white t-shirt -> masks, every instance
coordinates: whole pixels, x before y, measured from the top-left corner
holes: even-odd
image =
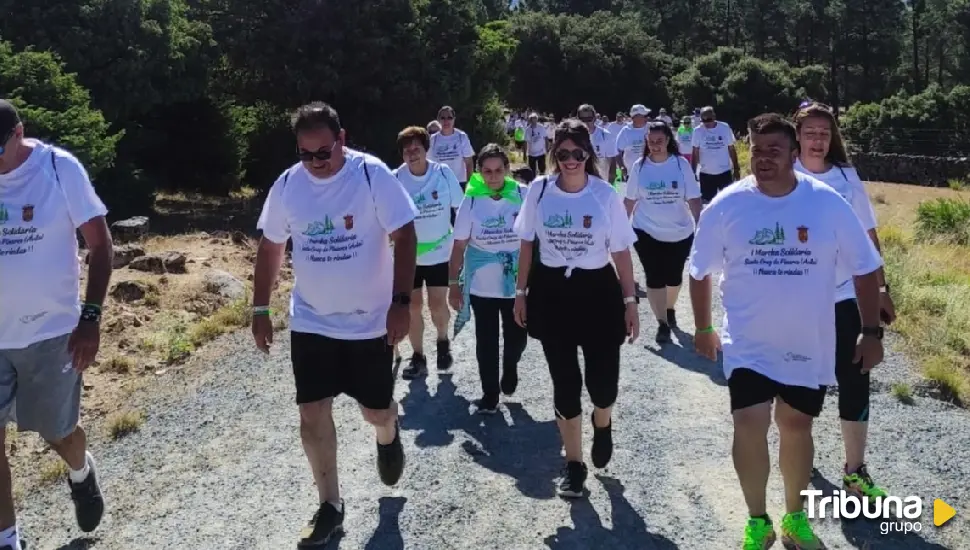
[[[549,122],[546,126],[547,133],[546,135],[547,139],[552,140],[554,139],[555,135],[556,124],[553,122]]]
[[[619,123],[614,121],[606,126],[607,131],[609,132],[613,140],[613,144],[614,150],[616,147],[616,142],[618,138],[620,132],[627,124]]]
[[[675,136],[677,140],[679,151],[682,155],[692,155],[692,143],[693,129],[690,131],[682,133],[675,130]]]
[[[393,259],[388,235],[414,220],[417,210],[403,186],[383,162],[375,157],[345,148],[345,165],[334,176],[324,179],[314,178],[299,162],[287,170],[274,182],[257,225],[265,238],[275,243],[285,243],[288,238],[293,238],[292,259],[295,279],[290,305],[291,327],[293,331],[320,334],[331,338],[358,340],[377,338],[386,334],[386,318],[393,292]],[[365,175],[365,164],[370,183]]]
[[[94,218],[106,215],[107,209],[98,197],[82,164],[71,153],[35,140],[27,140],[34,148],[23,164],[10,172],[0,175],[0,349],[21,349],[37,342],[71,333],[78,324],[80,313],[80,269],[76,231],[80,226]]]
[[[804,174],[813,177],[835,189],[850,204],[866,230],[874,230],[877,226],[874,210],[865,190],[864,185],[855,168],[834,166],[826,172],[817,174],[810,171],[801,164],[800,160],[796,160],[795,170]],[[855,298],[855,289],[852,274],[844,269],[838,269],[837,274],[836,302]]]
[[[618,154],[622,154],[624,165],[628,170],[632,167],[634,163],[642,157],[645,144],[646,134],[648,129],[646,125],[640,128],[636,128],[630,125],[621,129],[619,134],[616,139],[616,149]]]
[[[467,172],[465,162],[466,158],[474,157],[475,153],[466,132],[457,129],[450,135],[446,136],[440,132],[431,137],[431,145],[427,159],[447,165],[453,172],[460,182],[466,182],[470,176]]]
[[[491,253],[519,251],[520,241],[514,230],[514,224],[522,205],[506,200],[495,200],[485,197],[466,197],[459,208],[455,223],[455,233],[456,239],[469,241],[468,245]],[[515,294],[506,294],[504,281],[503,266],[498,263],[491,263],[478,269],[470,282],[470,294],[481,297],[494,298],[512,298]],[[519,185],[520,196],[526,197],[527,187]]]
[[[843,263],[854,276],[868,274],[880,268],[882,261],[852,208],[831,187],[797,172],[797,187],[786,197],[769,197],[760,192],[751,176],[733,184],[720,193],[701,214],[690,258],[690,276],[699,280],[716,271],[723,270],[720,287],[725,314],[721,335],[725,376],[729,377],[735,368],[748,368],[783,384],[814,388],[835,383],[835,326],[834,307],[836,268]]]
[[[695,128],[692,135],[692,147],[698,147],[700,151],[699,167],[702,174],[721,174],[732,170],[732,163],[728,148],[736,142],[733,133],[727,123],[718,121],[715,127],[710,129],[702,125]]]
[[[666,115],[661,115],[656,118],[661,121],[662,121],[669,126],[672,124],[672,119],[670,116]]]
[[[616,143],[616,136],[601,127],[596,127],[591,136],[591,142],[598,160],[597,165],[598,170],[601,177],[610,181],[614,179],[614,174],[609,174],[610,160],[617,156]]]
[[[696,128],[702,124],[702,121],[700,116],[692,115],[691,118],[691,123],[693,128]]]
[[[544,156],[546,153],[546,140],[548,132],[542,125],[536,124],[536,126],[527,126],[525,130],[526,136],[527,155],[533,157]]]
[[[591,175],[587,184],[579,193],[565,193],[556,184],[558,176],[536,179],[529,187],[528,194],[515,223],[515,231],[522,240],[532,240],[538,235],[540,242],[540,261],[548,267],[567,267],[567,277],[574,268],[586,269],[600,269],[609,263],[611,254],[628,249],[637,239],[629,221],[621,198],[609,184]]]
[[[409,194],[419,213],[414,221],[416,234],[418,242],[437,242],[451,232],[451,211],[460,205],[464,194],[456,177],[448,166],[429,161],[426,173],[422,176],[414,176],[406,163],[397,168],[393,172]],[[454,236],[451,235],[432,250],[417,257],[417,266],[427,266],[449,262]]]
[[[694,219],[685,201],[701,197],[699,185],[686,159],[678,156],[669,156],[665,162],[658,164],[648,158],[638,160],[630,171],[625,194],[626,198],[637,201],[633,216],[633,227],[642,230],[655,239],[665,242],[677,242],[688,238],[695,231]]]

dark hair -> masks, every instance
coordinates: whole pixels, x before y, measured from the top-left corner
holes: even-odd
[[[454,108],[446,105],[447,106],[442,106],[438,111],[437,115],[439,116],[443,113],[446,112],[451,113],[452,117],[456,117],[456,114]]]
[[[404,148],[413,142],[417,143],[423,147],[426,152],[430,149],[430,135],[426,128],[415,126],[410,126],[398,133],[397,140],[397,145],[399,153],[403,155]]]
[[[765,113],[749,120],[748,125],[749,135],[783,134],[790,139],[792,149],[797,148],[797,140],[795,126],[781,115],[776,113]]]
[[[665,134],[668,140],[667,147],[667,154],[674,156],[679,156],[680,154],[679,147],[672,130],[664,121],[658,121],[653,121],[647,124],[648,132],[661,132]],[[643,159],[648,157],[650,152],[645,142],[644,144],[643,153]]]
[[[502,160],[507,171],[510,166],[510,160],[505,150],[499,145],[495,143],[489,143],[481,149],[478,155],[477,161],[479,168],[481,168],[485,160],[492,158],[498,158]]]
[[[597,160],[594,147],[592,145],[590,133],[586,125],[577,119],[565,119],[556,127],[551,153],[553,157],[564,141],[570,140],[586,152],[588,156],[585,165],[585,169],[586,173],[600,178],[596,164]],[[558,162],[555,162],[553,171],[558,175],[559,171]]]
[[[817,102],[812,101],[801,106],[795,114],[794,119],[796,133],[800,133],[803,123],[810,118],[821,118],[827,120],[830,125],[831,134],[829,146],[825,159],[829,163],[842,168],[851,166],[842,135],[837,121],[830,107]]]
[[[591,111],[594,115],[595,116],[596,115],[596,111],[593,105],[589,104],[583,104],[578,107],[578,108],[576,112],[577,118],[582,112],[587,111]]]
[[[308,131],[324,129],[329,129],[336,137],[342,129],[337,111],[330,105],[324,102],[317,101],[299,107],[291,116],[291,127],[294,133],[298,134],[304,131]]]

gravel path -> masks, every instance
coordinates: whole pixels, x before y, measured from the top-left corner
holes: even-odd
[[[522,363],[518,393],[503,404],[499,415],[484,418],[469,414],[479,393],[471,326],[454,342],[455,376],[440,378],[433,373],[424,381],[398,382],[396,394],[404,407],[403,436],[409,462],[398,487],[384,488],[376,474],[373,432],[347,397],[336,405],[341,484],[347,504],[346,535],[330,548],[377,550],[420,549],[737,549],[746,512],[730,459],[731,430],[727,390],[719,367],[694,355],[688,334],[660,352],[652,341],[655,322],[644,317],[642,341],[624,347],[620,396],[615,415],[616,452],[608,468],[589,477],[590,499],[569,504],[554,496],[553,481],[561,465],[548,375],[538,344],[531,342]],[[165,374],[153,389],[136,398],[149,417],[141,431],[118,442],[94,442],[109,510],[95,536],[86,539],[76,528],[65,486],[42,487],[20,504],[21,524],[36,549],[293,549],[297,533],[315,508],[315,489],[300,446],[288,355],[288,338],[282,335],[269,359],[255,351],[247,333],[221,339],[193,365]],[[914,550],[970,547],[970,413],[929,397],[916,397],[914,405],[903,405],[887,391],[892,381],[913,379],[903,357],[891,353],[876,375],[880,390],[873,399],[870,470],[897,495],[945,499],[962,515],[940,530],[932,525],[932,509],[925,508],[920,536],[881,536],[878,525],[822,520],[817,531],[831,548]],[[818,475],[814,486],[827,490],[839,482],[842,454],[834,396],[830,398],[816,429]],[[770,510],[777,520],[783,507],[780,473],[776,464],[769,484]],[[686,292],[679,304],[681,325],[693,326]]]

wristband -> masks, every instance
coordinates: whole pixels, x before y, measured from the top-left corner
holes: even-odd
[[[271,315],[271,308],[268,306],[254,306],[252,309],[252,315]]]
[[[515,291],[515,295],[518,296],[525,296],[526,294],[526,289],[516,289]]]
[[[101,305],[84,303],[81,308],[80,321],[99,323],[101,319]]]
[[[708,326],[707,328],[699,329],[696,330],[697,333],[701,334],[714,333],[715,331],[714,327],[712,326]]]
[[[631,304],[637,304],[638,302],[637,298],[634,296],[624,297],[624,304],[628,305]]]
[[[449,286],[454,285],[460,285],[460,280],[454,279],[450,279],[449,282]]]

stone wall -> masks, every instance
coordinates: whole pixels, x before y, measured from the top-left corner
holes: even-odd
[[[970,180],[970,157],[954,158],[882,153],[856,153],[851,156],[851,161],[858,171],[862,180],[901,183],[940,187],[947,186],[950,179]]]

